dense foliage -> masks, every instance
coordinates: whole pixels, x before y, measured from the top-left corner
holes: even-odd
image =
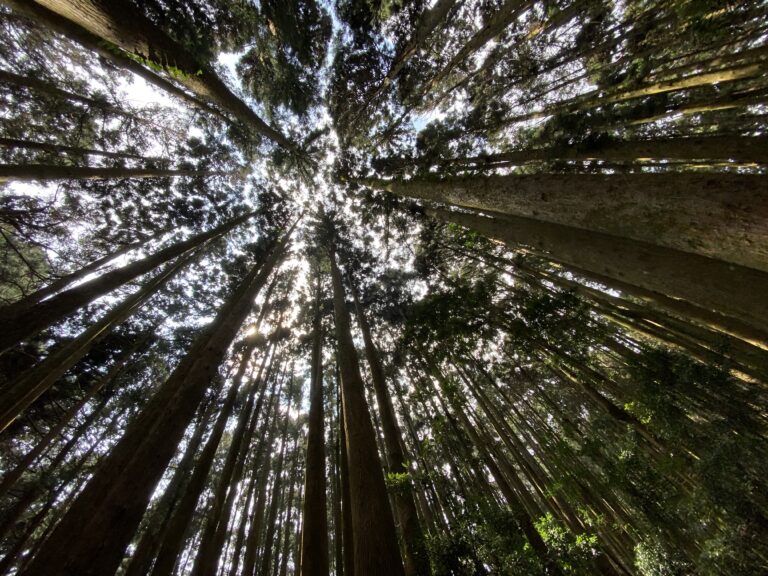
[[[0,575],[449,576],[515,575],[758,576],[768,573],[768,122],[768,32],[764,0],[345,0],[235,1],[3,0],[0,18]]]

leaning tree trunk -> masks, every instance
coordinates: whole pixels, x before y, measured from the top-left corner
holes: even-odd
[[[96,167],[83,167],[60,165],[48,165],[38,164],[16,165],[0,164],[0,183],[11,181],[37,181],[42,182],[71,179],[90,180],[103,180],[125,178],[156,178],[184,176],[188,177],[220,175],[225,173],[200,170],[186,170],[150,168],[136,168],[110,167],[106,168]]]
[[[63,154],[74,154],[80,156],[98,156],[119,159],[133,159],[148,162],[155,162],[161,159],[154,157],[145,157],[138,154],[134,154],[126,152],[115,152],[50,143],[10,138],[0,138],[0,146],[9,148],[20,149],[41,150],[54,153],[58,155]]]
[[[81,103],[96,109],[100,109],[139,120],[135,115],[114,105],[104,101],[74,93],[63,89],[43,80],[26,76],[16,74],[7,70],[0,70],[0,82],[8,84],[57,98]]]
[[[141,349],[147,342],[149,335],[140,338],[130,347],[121,354],[105,374],[97,379],[80,400],[64,413],[54,425],[50,428],[46,434],[24,457],[14,468],[6,473],[0,482],[0,498],[4,496],[15,484],[26,470],[41,456],[47,451],[59,435],[71,422],[84,406],[95,397],[98,392],[112,383],[135,353]]]
[[[0,308],[0,315],[10,315],[19,310],[27,310],[41,302],[45,299],[63,290],[67,287],[97,271],[104,266],[115,259],[143,245],[151,239],[148,239],[125,245],[87,264],[81,268],[55,279],[48,284],[20,299]]]
[[[761,175],[671,173],[667,174],[554,174],[448,178],[443,180],[419,179],[387,181],[363,178],[360,182],[398,195],[473,209],[532,219],[637,240],[768,272],[768,185]]]
[[[369,409],[365,398],[364,387],[350,328],[350,318],[345,302],[343,285],[333,249],[329,253],[333,286],[335,321],[338,344],[338,357],[342,388],[343,414],[347,436],[346,440],[354,546],[355,574],[370,576],[403,576],[404,572],[392,512],[390,506]]]
[[[408,477],[407,483],[393,495],[393,499],[404,544],[405,572],[407,576],[428,576],[431,572],[423,533],[421,528],[413,495],[413,486],[410,480],[408,466],[411,459],[406,456],[401,433],[387,385],[379,353],[373,341],[369,324],[359,301],[353,282],[350,282],[355,305],[356,315],[363,337],[364,345],[380,415],[390,473]]]
[[[25,0],[33,1],[78,25],[97,37],[152,67],[161,67],[197,96],[218,106],[243,122],[248,128],[288,149],[293,149],[293,143],[278,131],[266,124],[246,103],[236,96],[216,74],[210,66],[169,36],[134,7],[119,0]]]
[[[25,576],[45,576],[53,565],[62,576],[100,576],[114,573],[145,511],[153,490],[171,459],[210,382],[215,378],[226,351],[251,309],[254,299],[284,254],[290,231],[273,249],[262,266],[254,266],[221,309],[214,320],[198,337],[189,352],[149,402],[140,415],[131,422],[122,438],[102,461],[90,482],[80,494],[24,572]]]
[[[323,384],[322,351],[321,296],[320,277],[316,281],[315,309],[313,323],[313,333],[311,367],[310,401],[306,453],[306,470],[301,547],[300,576],[329,576],[327,511],[326,506],[326,482]]]
[[[255,213],[249,213],[230,220],[215,228],[158,251],[152,255],[114,270],[62,292],[46,300],[35,304],[0,308],[0,321],[6,326],[0,334],[0,353],[5,351],[49,326],[59,321],[77,309],[171,260],[206,243],[222,236],[234,228],[253,217]]]
[[[194,253],[168,266],[149,281],[139,290],[114,307],[102,318],[79,335],[51,353],[41,362],[22,374],[16,379],[7,384],[0,395],[0,432],[6,429],[19,415],[48,390],[70,369],[93,349],[95,345],[106,337],[120,324],[139,309],[142,305],[157,293],[193,259]]]
[[[202,576],[216,573],[222,547],[236,491],[236,487],[240,480],[247,455],[247,450],[253,440],[253,434],[260,413],[267,387],[260,375],[252,381],[248,395],[233,433],[226,459],[216,484],[213,500],[206,524],[198,546],[198,550],[192,570],[192,576]],[[255,396],[260,385],[261,389],[255,411],[254,409]]]
[[[458,157],[439,159],[428,162],[401,157],[385,158],[378,161],[384,169],[403,169],[418,164],[426,166],[433,165],[460,168],[493,168],[539,161],[562,160],[594,160],[630,162],[646,159],[690,160],[703,161],[732,161],[746,163],[768,163],[768,139],[764,136],[751,137],[745,136],[717,135],[619,141],[607,141],[589,145],[577,146],[521,149],[469,157]]]
[[[161,90],[167,92],[204,111],[220,118],[230,124],[231,120],[215,108],[175,85],[172,81],[168,80],[148,69],[131,54],[117,48],[84,28],[38,3],[25,0],[2,0],[15,11],[69,38],[88,50],[94,51],[102,58],[130,71]]]
[[[146,576],[149,570],[160,545],[160,539],[171,518],[175,507],[181,497],[189,480],[189,476],[194,464],[194,459],[202,442],[210,420],[215,410],[215,403],[212,399],[203,407],[194,431],[167,487],[163,494],[158,500],[152,511],[146,526],[137,544],[124,573],[125,576]]]
[[[700,319],[703,324],[736,336],[768,350],[768,300],[762,296],[768,292],[768,276],[760,271],[727,264],[716,260],[614,236],[524,218],[510,217],[493,218],[439,209],[428,209],[427,213],[440,219],[473,229],[486,237],[499,240],[513,248],[528,247],[567,266],[571,266],[650,291],[674,299],[679,299],[717,314],[708,314]],[[689,305],[686,310],[694,311]]]

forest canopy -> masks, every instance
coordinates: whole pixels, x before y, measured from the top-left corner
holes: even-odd
[[[761,0],[0,0],[0,576],[764,576],[768,570],[768,6]]]

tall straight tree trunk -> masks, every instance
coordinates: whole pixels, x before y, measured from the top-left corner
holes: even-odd
[[[6,428],[36,400],[48,390],[70,369],[93,349],[95,345],[111,333],[114,328],[124,321],[160,290],[186,266],[194,257],[194,253],[186,257],[181,257],[174,263],[169,265],[146,283],[143,287],[110,310],[106,315],[75,338],[52,352],[41,362],[7,385],[0,396],[0,432]]]
[[[682,252],[627,239],[524,218],[510,217],[493,218],[460,212],[428,208],[427,213],[439,219],[472,229],[489,238],[500,240],[512,248],[530,247],[540,254],[564,264],[633,286],[693,305],[685,308],[690,313],[695,313],[696,306],[711,313],[700,316],[702,323],[743,339],[768,350],[768,302],[762,295],[768,292],[765,273]]]
[[[51,165],[39,164],[17,165],[0,164],[0,183],[12,181],[37,181],[42,182],[71,179],[92,180],[103,180],[125,178],[154,178],[183,176],[187,177],[221,175],[225,173],[200,170],[147,168],[99,167],[82,167],[62,165]]]
[[[144,531],[125,571],[125,576],[147,576],[160,543],[160,537],[171,518],[175,507],[189,479],[189,474],[193,467],[195,458],[210,420],[214,412],[215,402],[210,400],[201,413],[193,434],[189,442],[168,486],[154,508]]]
[[[149,162],[156,162],[160,158],[148,157],[126,152],[115,152],[50,143],[10,138],[0,138],[0,146],[7,148],[41,150],[58,154],[74,154],[80,156],[97,156],[120,159],[134,159]]]
[[[0,353],[5,351],[49,326],[61,320],[84,305],[141,276],[163,264],[225,234],[234,228],[253,217],[255,213],[249,213],[232,219],[217,227],[160,250],[153,254],[64,291],[46,300],[30,306],[0,308],[0,322],[4,324],[5,329],[0,333]]]
[[[333,287],[336,332],[338,344],[338,359],[341,378],[343,411],[346,433],[346,446],[351,502],[352,524],[354,536],[354,556],[355,574],[370,576],[403,576],[404,572],[392,512],[390,506],[369,409],[365,399],[364,386],[350,329],[350,319],[345,300],[343,283],[336,261],[335,251],[331,247],[329,254]]]
[[[470,157],[456,157],[436,160],[429,163],[441,166],[464,167],[495,167],[521,164],[534,161],[557,160],[587,160],[634,161],[646,159],[693,160],[708,160],[764,163],[768,163],[768,140],[765,136],[749,137],[745,136],[717,135],[620,141],[614,142],[607,141],[587,146],[578,146],[522,149]],[[418,159],[400,158],[389,158],[382,160],[383,166],[397,168],[409,167],[415,163],[422,164]]]
[[[193,575],[215,574],[224,541],[231,511],[236,493],[236,489],[242,476],[248,449],[253,441],[253,435],[267,389],[266,378],[262,380],[260,374],[252,383],[250,392],[233,435],[228,454],[218,481],[208,521],[198,546],[198,551],[192,571]],[[254,407],[256,392],[259,387],[261,391]]]
[[[182,550],[187,531],[211,470],[218,447],[241,388],[241,382],[251,355],[254,349],[251,343],[243,350],[239,367],[210,435],[196,463],[192,474],[178,505],[175,509],[162,536],[162,541],[150,576],[169,576],[173,571],[176,561]],[[273,352],[269,350],[264,353],[261,371]]]
[[[288,409],[285,414],[283,422],[281,437],[281,447],[274,473],[274,481],[271,492],[270,503],[265,525],[265,534],[260,566],[258,570],[258,576],[269,576],[276,545],[275,540],[277,527],[276,522],[282,495],[284,465],[286,449],[288,444],[287,432],[290,416],[289,412],[291,401],[292,382],[288,394]],[[290,379],[294,378],[291,374]]]
[[[119,0],[25,0],[45,7],[85,29],[92,34],[150,65],[162,67],[195,95],[216,105],[236,117],[254,132],[267,138],[288,149],[294,148],[293,143],[278,131],[268,125],[244,102],[232,92],[207,63],[201,61],[190,51],[174,40],[136,9]]]
[[[443,396],[450,398],[451,396],[446,389],[444,377],[439,368],[433,363],[429,362],[426,358],[421,358],[429,371],[439,382],[440,390],[435,389],[436,396],[440,401],[447,416],[458,419],[461,429],[467,434],[478,450],[483,460],[500,490],[503,494],[534,551],[553,574],[561,574],[556,562],[552,561],[548,548],[535,527],[531,515],[530,507],[526,507],[520,499],[521,494],[508,482],[508,476],[503,473],[497,462],[493,457],[486,442],[470,422],[460,407],[454,406],[454,411],[449,411]],[[433,383],[429,377],[424,380],[432,387]]]
[[[102,58],[130,71],[161,90],[169,93],[186,102],[218,117],[230,124],[231,120],[215,108],[178,87],[172,82],[155,73],[147,68],[128,53],[111,44],[68,19],[34,1],[22,0],[2,0],[15,11],[69,38],[88,50],[94,51]]]
[[[327,511],[326,502],[326,476],[322,352],[322,332],[321,315],[322,297],[320,278],[316,278],[311,367],[310,399],[306,455],[306,471],[303,513],[303,526],[301,542],[300,576],[329,576]]]
[[[351,290],[355,305],[356,315],[363,337],[365,352],[371,374],[381,421],[390,473],[400,475],[409,475],[409,470],[406,463],[410,464],[410,458],[406,455],[401,432],[396,418],[392,401],[387,385],[379,353],[373,341],[369,324],[362,308],[353,282],[350,277]],[[431,573],[423,532],[419,522],[416,506],[413,495],[414,486],[409,477],[406,486],[395,493],[393,498],[404,544],[404,568],[407,576],[427,576]]]
[[[286,576],[287,564],[289,553],[289,545],[292,528],[292,514],[294,506],[294,499],[296,496],[297,475],[299,460],[299,450],[298,443],[299,435],[297,432],[294,444],[293,457],[293,461],[289,475],[289,489],[287,498],[283,507],[285,511],[285,520],[283,521],[282,540],[282,545],[280,553],[280,560],[278,565],[277,558],[275,560],[275,568],[273,571],[273,576]]]
[[[354,538],[351,503],[349,467],[347,456],[347,438],[343,414],[341,395],[341,382],[337,367],[336,372],[337,387],[339,395],[337,422],[339,433],[339,452],[340,495],[341,513],[341,533],[343,560],[341,565],[346,576],[354,576],[355,572],[354,553]]]
[[[215,378],[226,351],[251,309],[256,296],[284,254],[289,238],[289,231],[273,248],[263,264],[254,266],[220,310],[213,322],[201,332],[189,352],[149,402],[140,415],[131,422],[123,436],[104,459],[93,477],[24,572],[25,576],[48,575],[52,565],[63,576],[98,576],[114,573],[145,510],[152,492],[172,457],[210,382]]]
[[[443,180],[418,179],[387,181],[367,179],[360,182],[401,196],[450,204],[455,206],[532,219],[637,240],[768,272],[768,185],[762,175],[671,173],[667,174],[571,174],[517,175],[451,178]]]
[[[267,489],[269,477],[271,470],[273,441],[277,432],[280,418],[280,410],[279,399],[282,393],[283,383],[279,392],[273,397],[271,406],[272,418],[268,433],[264,443],[260,445],[259,459],[260,467],[257,483],[259,487],[259,492],[252,512],[250,525],[243,562],[243,568],[241,574],[245,576],[254,576],[258,552],[261,542],[261,536],[264,519],[264,513],[266,505]]]

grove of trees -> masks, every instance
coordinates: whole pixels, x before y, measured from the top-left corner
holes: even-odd
[[[768,7],[764,0],[100,0],[1,0],[0,5],[0,575],[39,576],[764,576],[768,571]]]

